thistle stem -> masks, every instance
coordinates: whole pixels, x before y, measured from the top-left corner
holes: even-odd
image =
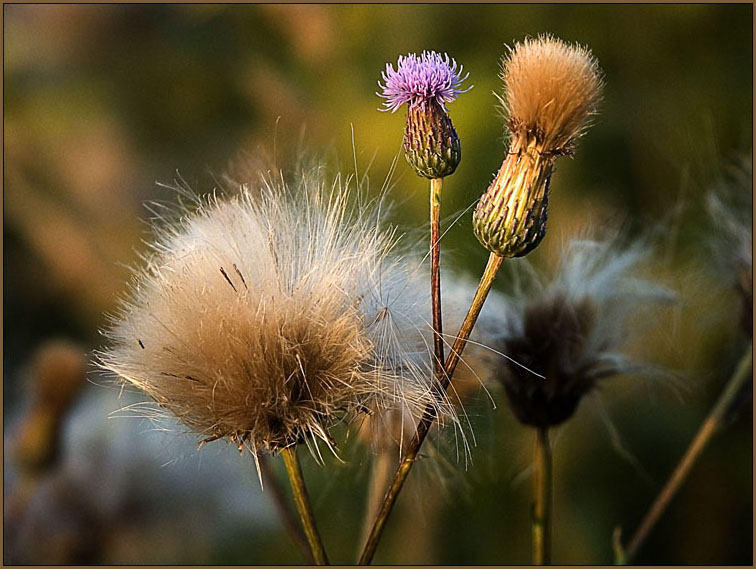
[[[289,535],[299,548],[305,557],[308,563],[313,563],[314,559],[305,534],[301,526],[298,524],[297,519],[287,502],[279,482],[274,475],[271,467],[269,455],[259,454],[257,458],[262,474],[265,480],[265,487],[271,491],[271,496],[275,506],[279,513],[281,520]]]
[[[395,474],[392,482],[387,491],[359,561],[359,565],[367,565],[371,563],[373,557],[387,520],[402,487],[422,445],[435,419],[437,411],[435,406],[428,404]],[[444,373],[442,377],[437,379],[437,384],[442,394],[447,389],[467,341],[494,281],[502,262],[503,258],[492,253],[480,281],[471,305],[444,366]]]
[[[366,510],[360,540],[357,545],[358,549],[367,540],[371,530],[374,517],[376,516],[383,501],[383,490],[392,478],[392,474],[395,454],[388,448],[381,448],[378,455],[373,461],[369,482],[369,490]],[[356,551],[359,555],[360,548]]]
[[[440,284],[440,194],[444,178],[433,178],[430,183],[430,242],[432,321],[434,333],[435,377],[439,378],[443,376],[444,360],[444,351],[442,329],[441,295]]]
[[[747,381],[752,378],[751,374],[752,364],[752,343],[741,359],[734,373],[717,401],[702,424],[682,459],[678,464],[646,515],[630,541],[625,553],[625,563],[629,563],[636,554],[655,525],[687,477],[692,467],[700,456],[710,440],[724,425],[727,411],[731,404]]]
[[[532,527],[533,565],[549,565],[551,561],[551,520],[552,498],[552,457],[548,433],[548,427],[538,427],[535,454],[535,465],[534,498]]]
[[[314,560],[317,565],[328,565],[329,563],[317,529],[304,482],[301,469],[296,452],[295,446],[290,446],[285,448],[281,451],[284,461],[298,511]]]

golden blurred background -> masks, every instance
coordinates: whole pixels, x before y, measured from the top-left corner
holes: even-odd
[[[748,340],[740,329],[735,278],[717,264],[717,236],[704,207],[708,192],[731,179],[732,168],[752,153],[752,4],[599,5],[4,5],[4,427],[5,561],[13,563],[298,563],[303,560],[281,526],[269,493],[260,491],[251,459],[218,442],[195,452],[196,439],[173,424],[164,433],[142,420],[110,415],[140,398],[87,371],[90,352],[102,344],[99,334],[150,238],[145,201],[176,201],[172,191],[156,184],[182,177],[196,192],[212,192],[227,171],[244,171],[246,163],[293,164],[302,148],[347,173],[367,174],[376,192],[384,183],[398,155],[391,195],[402,203],[391,219],[407,232],[425,231],[427,188],[400,156],[404,113],[379,113],[378,82],[382,70],[399,55],[427,49],[450,53],[465,69],[474,88],[448,107],[464,148],[460,168],[444,185],[445,236],[444,267],[476,279],[488,257],[471,233],[469,208],[486,188],[505,155],[505,135],[495,92],[500,93],[499,66],[505,46],[545,31],[593,49],[607,80],[601,112],[573,159],[561,159],[554,174],[548,236],[530,258],[536,266],[553,266],[563,242],[588,227],[622,225],[634,234],[652,227],[662,243],[654,276],[678,292],[679,302],[634,349],[641,358],[672,370],[670,385],[633,378],[614,379],[600,392],[602,404],[588,404],[558,433],[555,448],[554,560],[559,563],[611,564],[613,530],[619,524],[629,536],[671,471],[733,369]],[[472,389],[467,408],[477,440],[469,464],[457,459],[453,434],[437,437],[432,458],[418,464],[375,558],[377,563],[518,564],[529,562],[531,433],[512,418],[501,391],[491,389],[496,408],[481,389]],[[656,564],[752,564],[752,416],[751,401],[708,449],[636,561]],[[368,478],[366,457],[347,447],[344,465],[330,459],[324,467],[306,461],[305,470],[324,540],[333,559],[346,564],[356,558]],[[644,475],[618,449],[616,435],[642,468]]]

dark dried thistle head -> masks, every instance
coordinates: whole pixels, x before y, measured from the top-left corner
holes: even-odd
[[[613,372],[609,367],[602,368],[598,360],[580,357],[586,350],[596,317],[596,307],[588,297],[569,304],[565,296],[557,294],[554,298],[533,302],[524,309],[522,334],[503,342],[503,352],[518,364],[506,364],[508,377],[503,383],[512,410],[521,422],[533,426],[551,426],[559,424],[572,416],[580,401],[595,385],[598,379]]]
[[[562,253],[560,269],[552,280],[537,280],[535,290],[508,298],[499,317],[499,330],[486,342],[507,357],[498,361],[493,374],[505,389],[510,406],[518,419],[524,424],[541,427],[558,425],[573,415],[583,397],[593,390],[602,379],[638,369],[638,365],[622,352],[624,341],[648,324],[659,305],[671,302],[675,296],[661,285],[638,276],[641,264],[649,260],[650,248],[639,242],[622,248],[613,241],[574,240]]]

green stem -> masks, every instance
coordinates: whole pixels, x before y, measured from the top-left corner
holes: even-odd
[[[441,293],[440,286],[440,194],[443,178],[431,179],[430,198],[430,229],[431,285],[432,319],[434,334],[435,375],[437,379],[443,377],[444,359],[444,349],[442,331]]]
[[[305,486],[300,465],[297,457],[295,445],[285,448],[281,451],[289,478],[298,511],[314,560],[317,565],[328,565],[329,563],[323,545],[316,527],[314,518]]]
[[[285,497],[279,482],[276,478],[270,464],[270,456],[260,453],[257,457],[258,463],[264,480],[265,488],[271,492],[271,497],[277,510],[278,510],[281,520],[289,535],[299,548],[309,563],[313,563],[314,559],[305,534],[302,528],[298,523],[297,518],[291,509]]]
[[[678,464],[662,490],[659,494],[630,541],[625,554],[625,563],[629,563],[636,554],[655,525],[687,477],[691,469],[712,437],[723,427],[725,416],[730,405],[747,381],[751,379],[752,359],[752,343],[741,359],[736,370],[709,414],[702,424],[682,459]]]
[[[535,455],[534,499],[532,529],[533,543],[533,565],[549,565],[551,561],[551,519],[552,497],[552,458],[547,427],[538,427],[537,432],[537,437]]]
[[[437,411],[435,406],[428,405],[412,439],[409,444],[385,496],[359,561],[359,565],[367,565],[371,562],[389,515],[417,456],[418,452],[430,429],[435,419]],[[463,323],[444,367],[444,374],[438,383],[440,389],[442,393],[447,389],[468,339],[494,281],[503,259],[492,253],[489,258],[486,268],[482,276],[472,303]]]

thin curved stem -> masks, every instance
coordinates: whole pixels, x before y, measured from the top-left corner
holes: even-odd
[[[702,424],[682,459],[678,464],[639,526],[625,551],[624,563],[629,563],[644,543],[646,538],[666,509],[670,502],[684,482],[693,466],[714,434],[723,427],[728,409],[748,380],[752,378],[751,374],[752,364],[752,343],[741,359],[734,373],[714,406]]]
[[[418,452],[428,433],[436,417],[436,406],[428,405],[425,410],[424,414],[417,426],[415,434],[410,442],[391,483],[387,491],[359,561],[359,565],[367,565],[371,562],[389,515],[417,456]],[[442,394],[447,389],[465,346],[501,265],[503,258],[492,253],[480,281],[471,305],[459,332],[448,358],[445,363],[443,376],[437,379],[437,384]]]
[[[306,536],[295,515],[289,505],[279,482],[276,478],[271,467],[269,455],[259,454],[257,458],[262,475],[265,480],[265,487],[271,491],[271,498],[280,516],[282,522],[287,532],[299,548],[305,557],[308,563],[313,563],[314,559]]]
[[[548,427],[538,427],[537,433],[535,460],[534,498],[532,528],[533,544],[533,553],[532,557],[534,565],[549,565],[551,561],[551,520],[552,498],[552,456],[548,433]]]
[[[442,324],[440,278],[440,194],[443,178],[431,179],[430,198],[430,243],[432,320],[434,335],[435,377],[439,378],[443,376],[444,358],[444,352]]]
[[[300,465],[297,457],[295,445],[285,448],[281,451],[289,478],[298,511],[314,560],[317,565],[329,565],[328,559],[319,534],[316,527],[314,518],[304,482]]]
[[[361,534],[360,539],[357,545],[357,550],[356,555],[360,554],[362,545],[368,538],[372,529],[373,520],[380,508],[383,500],[383,490],[392,479],[395,460],[395,454],[392,450],[384,446],[379,451],[378,456],[374,458],[371,468],[369,483],[369,490]]]

